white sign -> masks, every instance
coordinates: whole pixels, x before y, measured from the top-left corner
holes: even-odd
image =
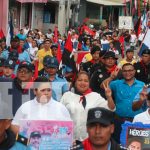
[[[133,29],[132,17],[130,16],[119,16],[119,29]]]

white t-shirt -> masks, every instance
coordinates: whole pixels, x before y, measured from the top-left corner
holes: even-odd
[[[150,124],[150,115],[148,111],[150,110],[148,108],[146,111],[135,116],[133,120],[133,124],[135,122],[140,122],[144,124]]]
[[[64,105],[56,101],[51,98],[51,99],[48,103],[44,104],[38,103],[38,102],[35,97],[33,100],[26,102],[20,106],[20,107],[17,111],[12,122],[13,125],[19,125],[21,120],[48,120],[65,121],[70,121],[70,115],[68,111]]]
[[[30,56],[30,58],[34,59],[36,56],[38,49],[38,47],[33,47],[35,48],[28,48],[27,50]]]
[[[52,39],[53,35],[53,33],[48,34],[50,33],[46,33],[47,38]]]
[[[28,28],[29,29],[24,28],[24,34],[27,35],[30,29]]]
[[[110,41],[106,40],[101,39],[101,44],[109,44],[109,42]]]

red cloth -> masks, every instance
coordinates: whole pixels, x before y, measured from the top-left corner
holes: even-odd
[[[76,63],[79,64],[81,63],[84,56],[90,52],[80,52],[76,55],[78,55],[77,58],[77,59]]]
[[[119,41],[121,44],[121,49],[122,51],[121,50],[122,58],[124,58],[124,37],[122,36],[120,36]]]
[[[17,49],[17,51],[19,54],[22,53],[22,47],[20,45]],[[12,52],[12,50],[14,49],[10,48],[10,52]]]
[[[107,71],[107,72],[111,74],[116,68],[118,66],[114,65],[111,69]]]
[[[69,32],[68,37],[65,44],[64,48],[70,52],[72,52],[73,48],[73,46],[71,40],[71,34]]]
[[[54,43],[58,43],[57,55],[57,59],[59,63],[60,63],[62,59],[62,55],[60,45],[58,41],[58,29],[55,25],[54,33],[54,37],[53,41],[54,39]]]
[[[57,43],[58,41],[58,29],[55,25],[54,34],[54,40],[53,38],[54,43]]]
[[[3,71],[1,72],[0,73],[0,77],[4,76],[3,75]]]
[[[61,62],[62,58],[62,54],[59,42],[58,44],[57,55],[57,59],[59,63]]]
[[[34,78],[35,80],[38,76],[38,62],[39,64],[38,59],[35,63],[35,67]]]
[[[82,102],[83,101],[83,97],[92,92],[93,91],[89,88],[87,91],[80,96],[80,101],[78,102]]]
[[[18,61],[17,59],[16,64],[18,64],[19,66],[20,62],[19,59]]]
[[[11,77],[13,79],[17,76],[14,74],[12,74]]]
[[[87,26],[83,26],[83,29],[84,31],[89,33],[90,35],[95,36],[95,32],[92,30]]]
[[[4,38],[5,37],[2,29],[0,31],[0,39]]]
[[[91,144],[89,140],[89,138],[85,139],[82,143],[84,147],[84,150],[92,150],[92,148]]]

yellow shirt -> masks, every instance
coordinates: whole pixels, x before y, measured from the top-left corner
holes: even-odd
[[[38,66],[38,70],[39,72],[42,68],[43,70],[43,58],[48,55],[53,56],[50,48],[49,48],[48,52],[47,50],[46,52],[44,48],[40,50],[37,52],[37,57],[39,62]]]

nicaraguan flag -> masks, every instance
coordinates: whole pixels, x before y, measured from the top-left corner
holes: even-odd
[[[142,43],[141,50],[140,48],[139,54],[141,57],[141,53],[142,53],[144,49],[150,49],[150,29],[148,29],[145,35],[144,39]]]
[[[13,38],[14,34],[14,29],[12,19],[11,17],[8,25],[8,27],[6,39],[6,45],[9,46],[10,46],[11,39]]]
[[[145,30],[147,25],[146,26],[147,22],[146,11],[145,9],[141,18],[142,28],[143,29]]]

